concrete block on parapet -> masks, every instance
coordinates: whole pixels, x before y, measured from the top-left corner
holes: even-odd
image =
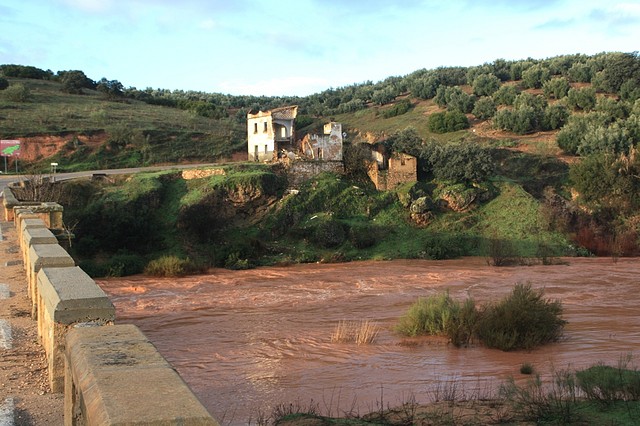
[[[38,272],[43,268],[65,267],[76,266],[73,259],[59,244],[33,244],[29,249],[27,271],[28,291],[32,304],[32,317],[37,318],[38,297],[37,276]]]
[[[191,425],[218,426],[216,422],[177,373],[138,328],[132,325],[117,325],[108,327],[76,328],[67,334],[66,357],[65,398],[65,425],[90,425],[94,424],[111,425]]]
[[[101,288],[80,267],[43,267],[37,274],[38,300],[37,316],[38,324],[38,332],[47,356],[49,377],[51,389],[55,392],[62,392],[64,383],[64,362],[65,338],[68,331],[77,324],[86,324],[101,325],[112,324],[115,319],[115,307]]]

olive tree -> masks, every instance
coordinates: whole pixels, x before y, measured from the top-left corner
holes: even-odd
[[[499,78],[492,74],[479,74],[474,80],[472,85],[473,87],[473,93],[477,96],[490,96],[496,92],[499,89],[501,82]]]

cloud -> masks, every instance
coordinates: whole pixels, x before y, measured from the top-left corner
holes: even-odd
[[[576,19],[573,18],[569,19],[554,19],[533,27],[534,30],[549,30],[563,29],[571,27],[577,24],[578,22]]]
[[[183,12],[200,13],[220,13],[243,10],[250,6],[253,0],[236,0],[232,1],[224,0],[181,0],[179,3],[174,0],[57,0],[72,8],[83,12],[100,14],[105,12],[122,14],[149,8],[160,9],[170,9],[177,13]]]
[[[198,27],[205,30],[210,30],[215,29],[218,25],[216,21],[210,18],[204,20],[199,23]]]
[[[467,0],[466,2],[468,7],[498,9],[502,11],[530,11],[547,9],[552,8],[559,4],[563,0]]]
[[[390,10],[400,10],[406,13],[410,9],[414,9],[423,6],[427,6],[434,1],[416,0],[398,0],[394,1],[382,0],[369,0],[365,1],[361,0],[311,0],[318,7],[325,10],[327,14],[337,12],[339,12],[344,15],[350,13],[356,13],[360,14],[371,15]]]
[[[113,6],[113,0],[63,0],[63,4],[64,3],[74,9],[77,9],[84,12],[93,13],[101,13],[110,10]]]
[[[590,12],[589,17],[591,20],[597,23],[602,23],[609,26],[627,26],[640,24],[640,4],[620,3],[605,9],[594,9]]]

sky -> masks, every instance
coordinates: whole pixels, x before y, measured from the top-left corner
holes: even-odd
[[[237,95],[303,96],[370,80],[376,82],[391,76],[402,76],[423,68],[431,69],[443,66],[473,66],[497,60],[541,59],[564,54],[591,54],[614,51],[629,52],[640,50],[640,0],[255,0],[0,0],[0,64],[30,65],[55,72],[63,70],[82,70],[92,80],[118,80],[126,87],[190,90]]]

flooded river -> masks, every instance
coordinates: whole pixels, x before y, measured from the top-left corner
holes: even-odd
[[[337,414],[354,409],[362,414],[375,409],[382,398],[384,405],[397,405],[413,394],[419,402],[429,401],[445,382],[453,382],[470,391],[494,389],[509,376],[519,376],[519,368],[526,361],[545,374],[554,369],[587,367],[600,361],[614,364],[623,356],[640,352],[640,259],[568,259],[568,265],[497,268],[487,266],[483,258],[445,261],[418,261],[362,262],[342,264],[315,264],[263,268],[245,271],[212,270],[211,274],[175,279],[160,279],[139,276],[98,281],[116,305],[118,322],[137,324],[173,365],[214,416],[223,423],[245,424],[261,410],[269,414],[273,405],[299,401],[303,406],[315,400],[326,413]],[[546,297],[561,300],[568,323],[562,341],[528,352],[505,353],[480,347],[458,348],[425,340],[412,345],[392,331],[398,319],[417,298],[448,290],[453,298],[462,300],[471,295],[479,304],[500,299],[519,282],[530,282],[534,288],[544,287]],[[371,319],[382,328],[375,344],[362,346],[331,342],[331,336],[340,320]]]

